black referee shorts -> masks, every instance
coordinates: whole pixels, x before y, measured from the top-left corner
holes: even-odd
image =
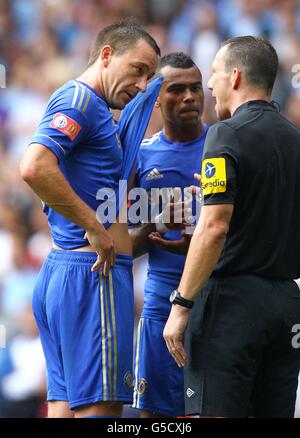
[[[200,414],[200,416],[225,417],[293,417],[300,364],[300,342],[296,343],[298,333],[291,331],[300,325],[300,290],[294,281],[271,280],[259,277],[242,275],[228,278],[211,278],[199,296],[191,313],[185,344],[188,355],[188,362],[185,372],[185,392],[186,414]]]

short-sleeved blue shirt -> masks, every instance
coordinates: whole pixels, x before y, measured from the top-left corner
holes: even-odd
[[[99,189],[107,188],[117,191],[121,173],[123,152],[118,133],[118,125],[104,100],[94,89],[83,83],[75,80],[68,82],[60,88],[51,96],[44,115],[31,141],[33,143],[39,143],[51,150],[56,155],[61,170],[69,184],[81,199],[94,210],[96,211],[100,203],[96,198]],[[48,220],[54,242],[63,249],[72,249],[86,245],[88,241],[83,238],[86,231],[45,205],[44,211],[48,216]]]
[[[204,132],[201,137],[193,141],[182,143],[178,143],[172,142],[165,137],[162,131],[143,141],[139,151],[136,174],[136,185],[141,187],[149,193],[153,188],[172,188],[179,187],[183,189],[195,184],[194,173],[201,173],[203,149],[208,127],[206,126]],[[185,260],[185,256],[164,251],[155,244],[149,253],[149,272],[157,274],[181,275]],[[167,231],[164,235],[164,239],[173,240],[180,239],[181,235],[180,231]]]

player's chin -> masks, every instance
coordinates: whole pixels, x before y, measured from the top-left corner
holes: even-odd
[[[122,93],[122,95],[121,95],[116,99],[114,103],[115,105],[115,109],[117,109],[122,110],[132,99],[133,98],[126,93]]]
[[[123,110],[126,104],[126,103],[119,101],[112,101],[109,103],[109,107],[114,110]]]
[[[126,105],[131,99],[126,93],[121,93],[110,97],[109,101],[108,102],[110,108],[116,110],[123,110]]]
[[[182,124],[186,124],[191,125],[200,123],[199,122],[200,116],[198,112],[194,111],[193,112],[189,112],[181,113],[180,116],[180,121]]]

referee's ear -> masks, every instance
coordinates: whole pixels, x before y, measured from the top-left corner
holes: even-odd
[[[155,106],[156,108],[160,108],[160,98],[158,95],[157,101],[156,99]]]
[[[233,89],[236,90],[239,88],[241,81],[241,72],[238,68],[234,68],[234,69],[231,75],[231,84]]]

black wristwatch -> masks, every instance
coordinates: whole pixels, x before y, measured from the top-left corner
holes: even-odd
[[[172,304],[177,304],[190,309],[191,308],[193,307],[194,303],[194,301],[183,298],[178,290],[175,290],[171,292],[170,297],[169,299]]]

